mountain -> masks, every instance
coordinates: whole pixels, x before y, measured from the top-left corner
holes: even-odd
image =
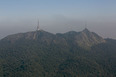
[[[49,42],[49,43],[53,41],[54,43],[57,42],[58,40],[56,41],[55,40],[59,38],[59,41],[60,40],[65,39],[63,40],[68,42],[70,39],[71,42],[76,44],[77,45],[84,47],[85,45],[85,47],[88,46],[89,47],[93,45],[105,42],[105,40],[101,37],[95,33],[94,32],[90,32],[86,27],[83,31],[79,32],[72,31],[62,34],[58,34],[60,33],[56,34],[56,35],[42,30],[30,32],[24,33],[22,33],[11,35],[8,36],[1,40],[3,40],[8,41],[12,43],[20,40],[40,40],[45,42]]]
[[[54,37],[54,34],[41,30],[39,31],[35,31],[24,33],[20,33],[12,35],[10,35],[6,37],[3,39],[1,39],[7,41],[11,42],[15,42],[19,40],[25,40],[23,39],[27,40],[31,40],[44,39],[51,39],[51,37]]]
[[[94,32],[90,32],[86,27],[83,31],[79,32],[71,31],[64,34],[63,33],[63,37],[69,41],[69,40],[74,43],[75,43],[80,46],[83,47],[91,47],[93,45],[101,43],[104,43],[106,41],[104,39],[95,33]]]
[[[61,34],[61,33],[54,34],[47,32],[43,30],[21,33],[10,35],[0,40],[0,77],[116,77],[116,40],[110,39],[104,39],[95,33],[90,31],[89,30],[85,28],[84,30],[79,32],[73,31]]]

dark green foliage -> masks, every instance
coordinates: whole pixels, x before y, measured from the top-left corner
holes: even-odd
[[[89,32],[88,30],[84,30],[84,32],[88,32],[86,34],[80,35],[80,33],[75,32],[71,32],[63,34],[56,34],[56,35],[46,32],[42,31],[40,32],[36,32],[14,35],[1,40],[0,43],[0,77],[116,77],[116,40],[108,39],[106,39],[106,42],[102,42],[101,40],[105,41],[102,38],[95,34],[94,35]],[[82,39],[83,45],[87,40],[87,43],[91,44],[92,46],[86,46],[86,43],[84,46],[84,47],[79,45],[81,44],[75,42],[78,40],[78,38],[74,38],[78,36],[79,34],[79,42],[82,37],[83,39]],[[90,41],[95,41],[93,42],[96,44],[92,45],[93,43],[90,43]],[[84,38],[87,36],[88,36],[85,40]],[[99,42],[99,43],[96,42],[100,41]]]

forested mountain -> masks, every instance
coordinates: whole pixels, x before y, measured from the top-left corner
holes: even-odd
[[[87,28],[82,31],[78,32],[72,31],[62,34],[61,33],[53,34],[42,30],[16,34],[7,36],[1,40],[0,41],[0,77],[116,77],[116,40],[110,39],[104,39],[95,33],[94,32],[90,32]]]

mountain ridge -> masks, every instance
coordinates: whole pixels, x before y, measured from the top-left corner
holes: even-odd
[[[116,77],[116,40],[108,39],[104,39],[95,33],[85,29],[85,30],[79,32],[73,31],[61,34],[61,33],[54,34],[44,31],[38,31],[23,33],[22,34],[10,35],[6,37],[0,41],[0,77]],[[91,49],[86,49],[89,48]]]
[[[86,28],[82,31],[78,32],[74,31],[70,31],[62,34],[60,33],[55,34],[47,32],[43,30],[29,32],[23,33],[21,33],[10,35],[2,39],[3,40],[8,41],[12,43],[19,40],[23,39],[24,41],[24,39],[27,40],[42,40],[45,41],[43,40],[48,41],[55,41],[58,37],[59,41],[61,39],[62,41],[62,39],[66,40],[71,39],[69,40],[80,46],[86,47],[86,46],[90,47],[95,44],[104,43],[105,41],[102,37],[93,32],[91,32]],[[61,41],[60,43],[62,43]]]

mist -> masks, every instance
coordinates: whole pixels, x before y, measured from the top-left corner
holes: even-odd
[[[22,33],[31,31],[35,31],[36,30],[38,19],[40,24],[40,29],[56,34],[54,33],[64,33],[70,31],[82,31],[85,27],[85,21],[87,25],[86,27],[90,30],[90,31],[95,32],[104,38],[111,38],[116,39],[116,35],[115,32],[116,34],[115,28],[116,30],[116,26],[115,23],[116,25],[115,19],[116,21],[115,17],[105,18],[95,17],[97,18],[77,18],[60,15],[56,15],[52,16],[48,18],[40,17],[42,18],[21,18],[17,19],[7,18],[3,20],[0,21],[0,39],[1,39],[7,36],[8,35],[19,33]]]
[[[90,1],[84,0],[56,0],[43,1],[39,0],[23,0],[17,1],[13,0],[9,1],[10,0],[5,0],[0,2],[0,40],[8,35],[25,32],[31,31],[35,31],[36,30],[38,19],[40,23],[40,28],[46,31],[53,33],[62,33],[70,31],[82,31],[85,27],[85,21],[87,24],[87,28],[91,31],[95,32],[101,36],[105,38],[112,38],[116,39],[116,30],[115,32],[116,26],[116,11],[115,9],[116,5],[116,1],[114,0],[88,0]]]

